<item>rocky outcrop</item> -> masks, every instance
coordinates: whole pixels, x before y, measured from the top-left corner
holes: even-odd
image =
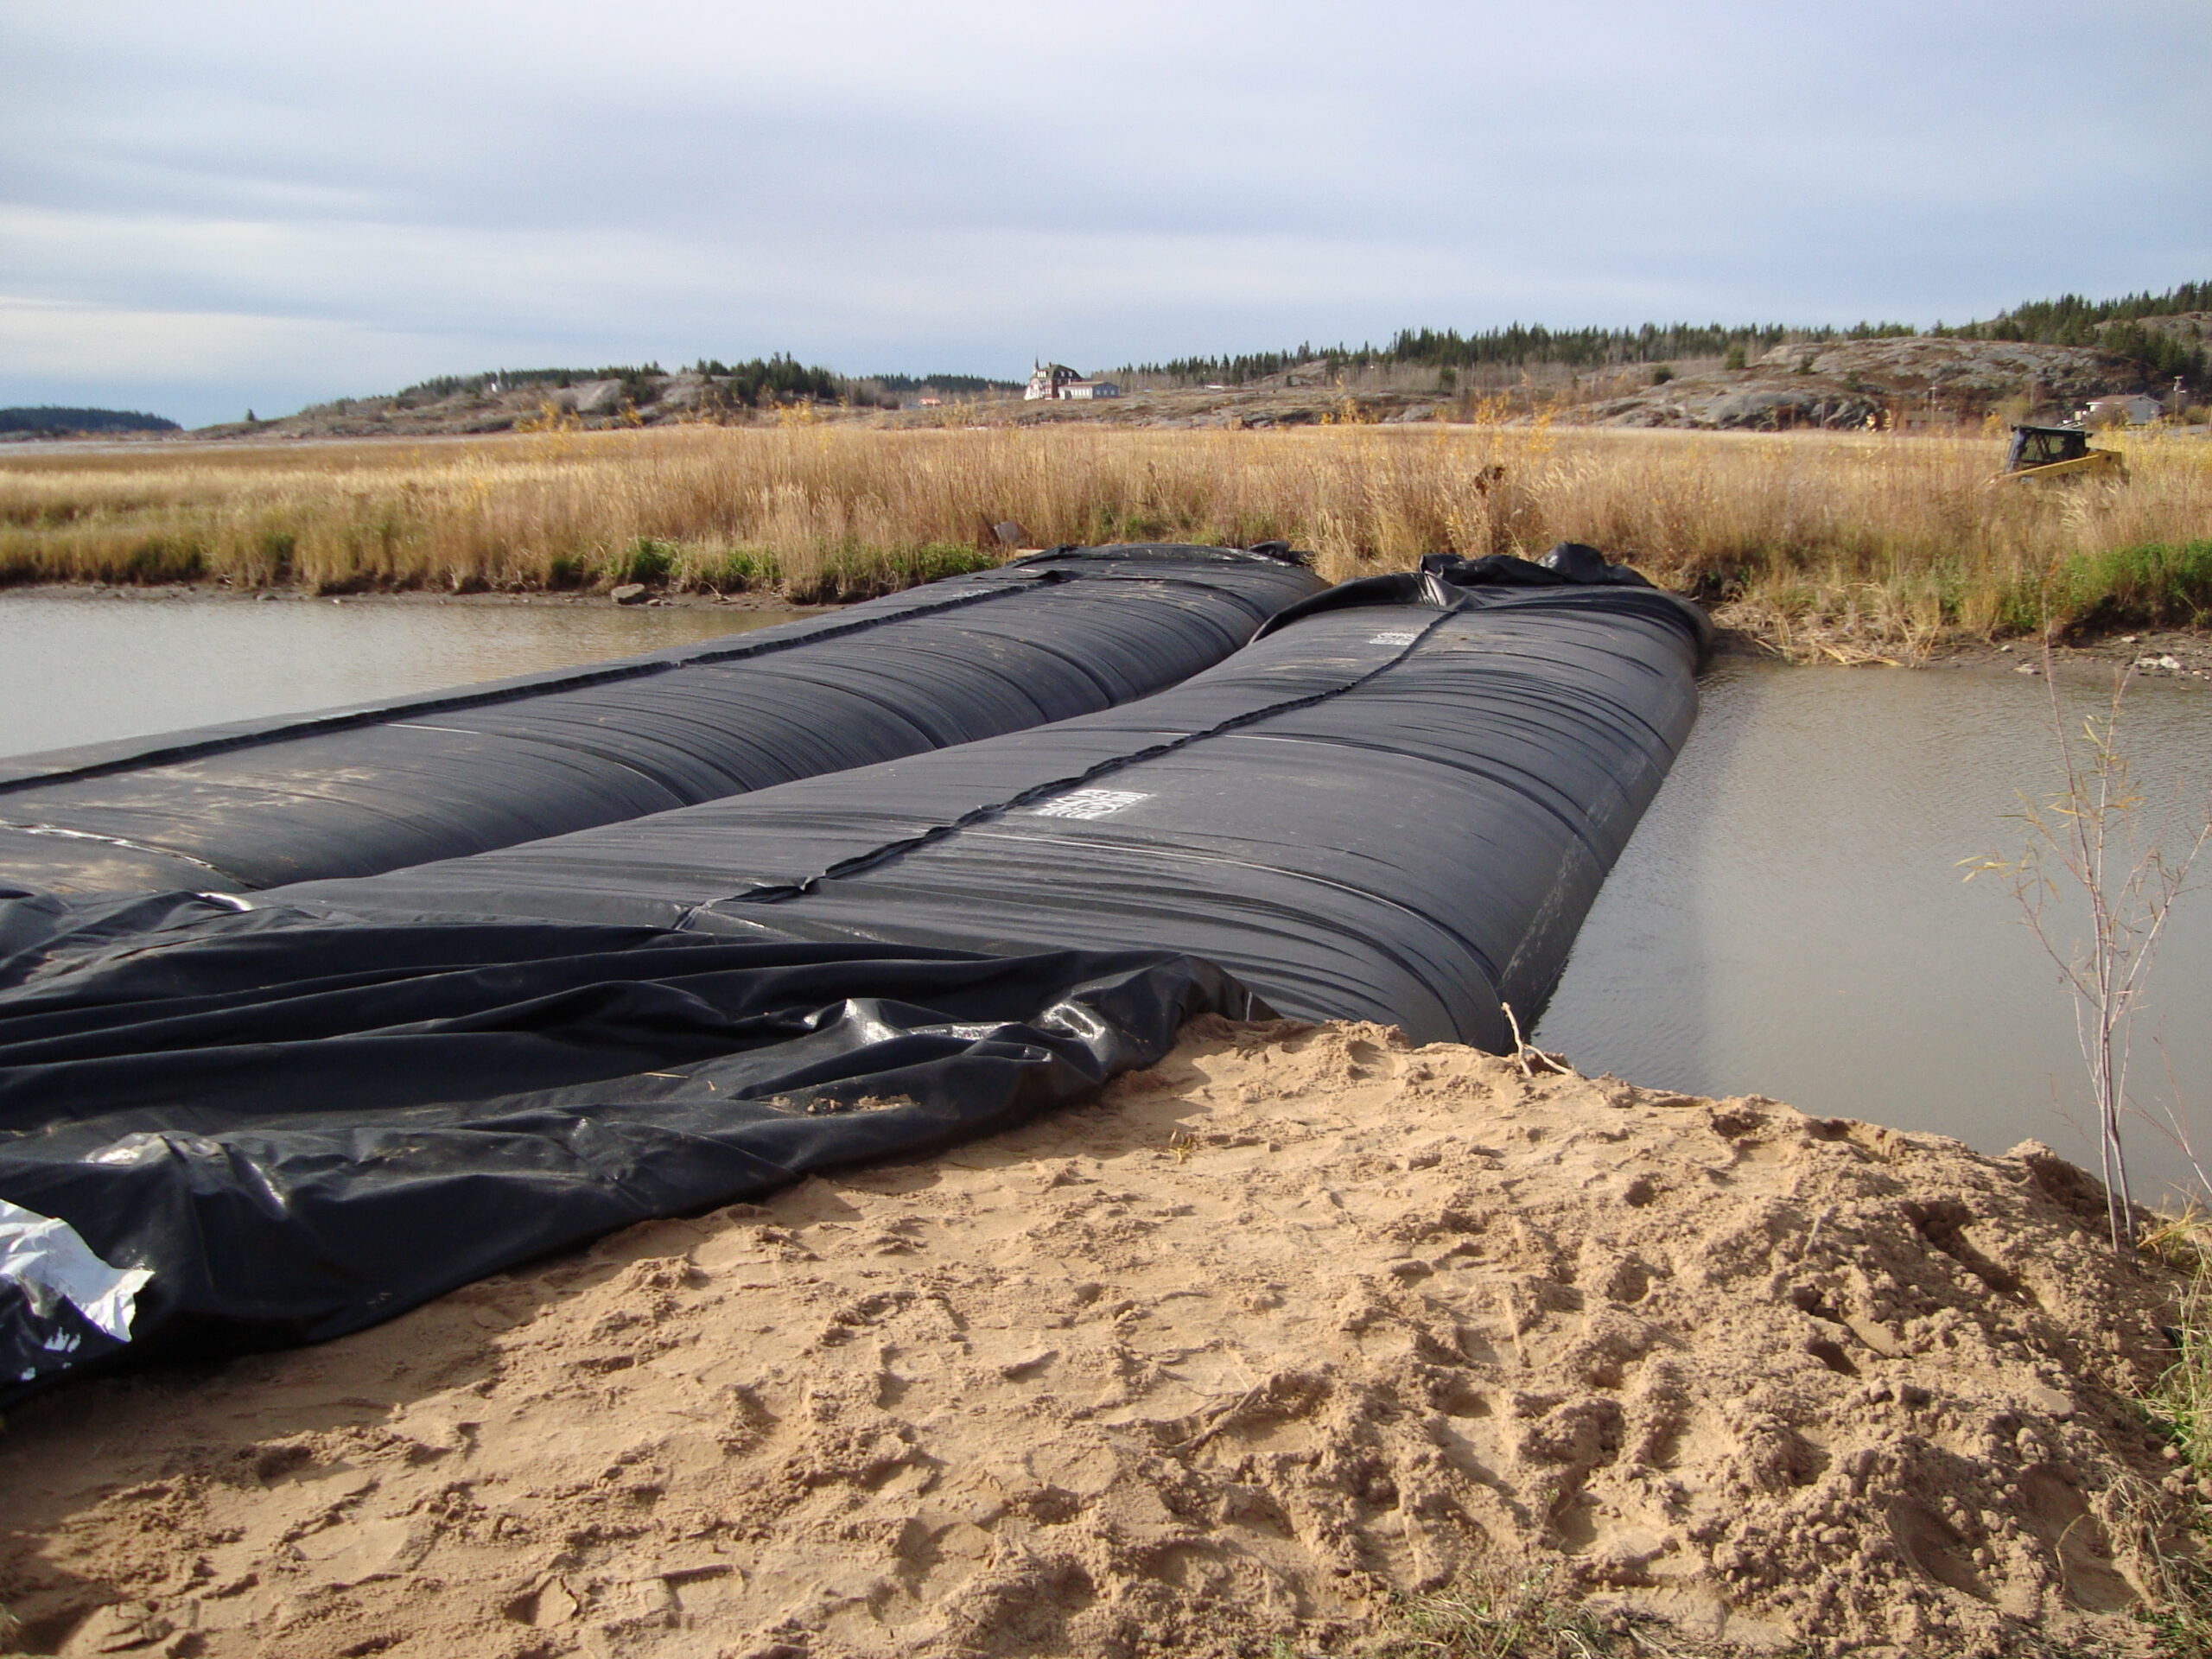
[[[2139,366],[2111,353],[2084,347],[1930,336],[1827,342],[1815,347],[1784,345],[1759,359],[1760,367],[1850,383],[1853,379],[1878,384],[1894,393],[1935,391],[1940,396],[1999,398],[2024,392],[2057,402],[2082,398],[2104,391],[2133,389],[2143,377]]]
[[[2068,410],[2098,393],[2134,389],[2143,379],[2141,366],[2122,357],[2093,348],[1934,336],[1789,343],[1773,349],[1746,368],[1686,375],[1626,396],[1603,400],[1566,413],[1564,418],[1592,424],[1707,429],[1783,429],[1802,427],[1851,428],[1878,423],[1901,411],[1930,410],[1955,418],[1985,414],[2007,400],[2024,400],[2024,408]]]
[[[1878,420],[1884,404],[1879,397],[1829,385],[1779,387],[1681,380],[1649,393],[1606,401],[1573,412],[1568,417],[1582,423],[1629,427],[1774,430],[1808,427],[1853,428]]]
[[[557,407],[581,416],[619,413],[624,400],[624,383],[619,379],[603,379],[556,390],[550,394],[550,400]]]

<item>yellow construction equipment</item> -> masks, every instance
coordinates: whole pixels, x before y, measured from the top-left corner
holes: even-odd
[[[2089,448],[2086,432],[2078,428],[2014,425],[2004,469],[1996,480],[2105,477],[2125,482],[2127,474],[2123,457],[2118,451]]]

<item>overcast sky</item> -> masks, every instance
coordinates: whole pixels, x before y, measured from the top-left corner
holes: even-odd
[[[1949,0],[1720,3],[1141,0],[1068,4],[415,0],[340,4],[19,3],[0,10],[0,402],[142,406],[195,424],[478,368],[792,353],[841,370],[1020,373],[1041,353],[1090,368],[1181,354],[1385,337],[1402,326],[1964,318],[2068,289],[2101,295],[2212,276],[2212,3],[2120,0],[2084,10]]]

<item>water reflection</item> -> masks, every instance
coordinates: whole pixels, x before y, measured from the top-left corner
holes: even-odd
[[[0,596],[0,754],[16,754],[235,719],[315,709],[614,658],[785,621],[801,613],[702,607],[625,607],[602,603],[287,600],[265,603],[174,596],[20,594]]]
[[[1764,1093],[1811,1110],[1948,1134],[1993,1152],[2034,1136],[2082,1159],[2091,1144],[2066,1121],[2088,1122],[2070,1004],[2009,898],[1986,880],[1962,884],[1958,860],[2020,848],[2019,793],[2054,788],[2055,748],[2041,680],[1994,671],[1849,671],[1729,665],[1709,678],[1700,728],[1594,908],[1536,1039],[1585,1068],[1695,1093]],[[2166,1070],[2194,1090],[2205,1136],[2212,1140],[2212,1025],[2202,1014],[2212,973],[2212,891],[2182,900],[2138,1020],[2137,1093],[2169,1098]],[[2145,680],[2131,690],[2126,744],[2145,785],[2212,777],[2212,699],[2197,685]],[[2146,1128],[2135,1131],[2136,1169],[2158,1182],[2180,1178],[2183,1161]]]

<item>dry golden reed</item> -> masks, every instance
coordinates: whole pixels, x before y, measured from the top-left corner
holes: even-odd
[[[288,582],[328,592],[365,588],[522,588],[587,586],[635,577],[703,588],[777,586],[801,599],[866,592],[996,556],[989,526],[1012,519],[1038,544],[1157,538],[1242,543],[1279,537],[1313,550],[1332,579],[1402,568],[1425,551],[1533,553],[1569,537],[1632,560],[1661,583],[1730,604],[1732,614],[1784,645],[1822,633],[1907,644],[2095,620],[2197,620],[2212,595],[2212,444],[2157,434],[2127,441],[2130,483],[1993,484],[1999,440],[1856,434],[1721,435],[1497,426],[1211,431],[1083,428],[906,430],[797,421],[773,428],[540,433],[485,440],[31,451],[0,459],[0,582]]]

